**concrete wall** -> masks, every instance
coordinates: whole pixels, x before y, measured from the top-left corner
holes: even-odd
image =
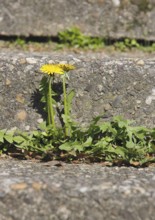
[[[73,103],[73,115],[76,120],[84,125],[88,122],[95,116],[102,114],[104,120],[108,120],[115,115],[121,115],[128,119],[134,119],[138,125],[145,125],[149,127],[154,127],[155,121],[155,60],[153,59],[146,60],[136,59],[116,59],[98,57],[94,54],[88,56],[84,55],[76,55],[44,54],[5,53],[0,52],[0,128],[6,127],[10,128],[15,126],[21,129],[34,129],[42,119],[42,108],[39,103],[39,96],[38,92],[39,84],[42,75],[39,71],[40,64],[55,62],[68,62],[73,64],[76,66],[76,70],[70,72],[70,80],[68,84],[68,88],[74,88],[76,92],[76,96]],[[60,84],[58,88],[60,91]]]
[[[155,40],[155,0],[0,0],[0,35],[21,35],[28,36],[32,35],[39,36],[55,36],[59,32],[69,27],[76,26],[80,28],[82,32],[89,35],[96,36],[100,36],[110,38],[117,38],[126,37],[150,40]]]

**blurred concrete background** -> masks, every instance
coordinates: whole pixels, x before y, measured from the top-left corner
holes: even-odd
[[[107,38],[112,38],[117,39],[126,37],[138,39],[151,40],[155,40],[155,0],[77,0],[25,0],[0,0],[0,35],[9,36],[9,35],[26,36],[53,36],[57,35],[59,31],[75,26],[79,28],[85,34],[93,36],[101,36]]]

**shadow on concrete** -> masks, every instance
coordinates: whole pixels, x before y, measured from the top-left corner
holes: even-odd
[[[56,82],[52,85],[52,89],[56,94],[57,95],[53,96],[53,98],[56,102],[57,104],[58,102],[58,106],[56,108],[57,116],[62,126],[64,125],[64,123],[61,116],[64,112],[64,110],[62,100],[63,89],[62,82]],[[40,89],[36,89],[31,96],[32,109],[33,108],[37,111],[38,115],[39,113],[45,122],[47,119],[47,113],[45,109],[45,102],[44,104],[41,100],[42,96],[40,91],[38,90]]]

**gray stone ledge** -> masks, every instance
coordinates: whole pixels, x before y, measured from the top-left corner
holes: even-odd
[[[55,162],[41,163],[37,163],[25,161],[4,160],[0,160],[0,183],[1,187],[0,192],[0,220],[25,220],[29,219],[34,220],[86,220],[92,220],[96,219],[101,220],[105,219],[112,220],[154,220],[155,212],[155,169],[150,167],[151,168],[140,169],[121,167],[105,167],[100,164],[86,165],[87,164],[75,165],[59,164]]]
[[[34,93],[38,89],[40,80],[43,76],[39,72],[39,68],[42,64],[56,62],[67,62],[76,66],[76,70],[69,73],[70,77],[68,88],[74,88],[76,92],[76,96],[73,102],[73,116],[76,120],[84,125],[88,123],[92,118],[100,114],[103,114],[103,120],[108,120],[115,115],[121,115],[128,119],[134,119],[138,125],[145,125],[149,127],[153,127],[155,122],[155,59],[121,58],[112,58],[108,57],[103,54],[85,54],[81,55],[73,54],[48,53],[0,52],[0,128],[10,128],[17,127],[24,130],[35,129],[38,125],[38,123],[42,121],[41,108],[38,104],[38,94]]]
[[[54,36],[58,34],[58,32],[70,27],[77,26],[86,34],[94,36],[101,36],[105,38],[112,38],[116,39],[124,37],[124,38],[128,37],[132,38],[150,40],[155,40],[155,30],[154,26],[155,20],[155,0],[97,0],[38,0],[22,0],[18,1],[12,0],[0,0],[0,35],[15,35],[32,36],[30,35],[39,36]]]

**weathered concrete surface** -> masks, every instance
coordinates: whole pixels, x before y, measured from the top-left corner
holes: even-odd
[[[39,163],[23,161],[5,160],[0,160],[0,219],[3,220],[44,220],[92,220],[96,219],[101,220],[105,219],[112,220],[154,220],[155,212],[155,169],[153,168],[138,169],[121,167],[110,167],[110,168],[95,164],[91,165],[72,165],[62,164],[62,166],[54,166],[55,162],[43,163]]]
[[[7,35],[21,35],[28,36],[32,35],[41,36],[55,36],[59,32],[69,27],[76,26],[80,28],[83,33],[94,36],[99,36],[116,39],[122,37],[138,38],[139,39],[155,40],[155,0],[84,0],[25,0],[0,0],[0,34]]]
[[[49,63],[67,62],[75,65],[77,69],[69,73],[70,77],[70,81],[68,83],[68,88],[74,88],[76,93],[73,103],[73,116],[76,120],[84,125],[88,123],[92,118],[100,114],[103,115],[103,120],[108,120],[115,115],[121,115],[126,118],[136,120],[137,124],[153,127],[155,123],[155,59],[121,58],[108,58],[103,54],[86,54],[82,55],[70,54],[50,53],[48,54],[32,53],[0,52],[0,128],[10,128],[17,127],[26,130],[33,129],[38,126],[44,116],[39,100],[39,92],[38,94],[39,82],[43,75],[39,72],[39,68],[42,64]],[[57,90],[61,93],[60,84]]]

